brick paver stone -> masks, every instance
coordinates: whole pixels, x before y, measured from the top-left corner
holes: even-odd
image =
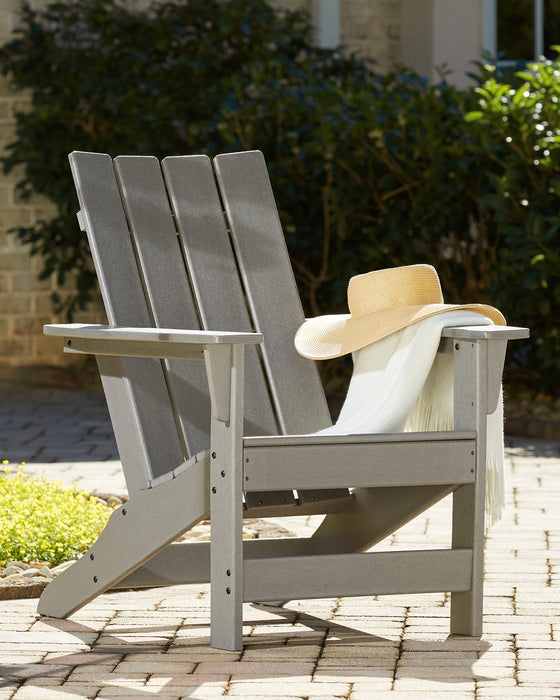
[[[209,648],[209,586],[198,585],[104,594],[66,621],[36,620],[36,600],[0,601],[0,700],[151,698],[162,700],[199,697],[292,698],[367,700],[400,699],[485,700],[492,698],[560,699],[560,457],[559,444],[509,439],[507,466],[507,509],[502,521],[487,532],[485,627],[483,639],[455,638],[448,635],[449,596],[445,594],[288,602],[285,611],[245,605],[245,644],[243,653],[223,652]],[[43,471],[52,479],[65,478],[84,482],[93,477],[99,491],[124,488],[103,412],[98,421],[70,403],[64,409],[65,420],[75,420],[64,445],[47,424],[49,439],[42,439],[31,414],[26,425],[16,412],[0,411],[18,440],[26,439],[30,449],[54,459],[28,465],[29,470]],[[449,546],[449,498],[402,529],[380,548],[407,549],[418,545]],[[74,439],[94,455],[97,437],[103,436],[107,456],[82,462],[71,457]],[[318,518],[291,518],[283,525],[300,537],[313,531]],[[43,396],[41,405],[53,406],[52,397]]]

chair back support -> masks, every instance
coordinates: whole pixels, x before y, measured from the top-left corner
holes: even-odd
[[[263,349],[246,348],[246,436],[313,432],[331,423],[315,363],[301,358],[293,347],[293,336],[304,318],[264,160],[259,152],[227,154],[215,158],[218,187],[211,162],[206,156],[166,157],[162,169],[157,159],[149,156],[118,156],[113,163],[109,155],[77,152],[69,156],[81,207],[80,219],[89,239],[109,323],[124,326],[246,331],[255,329],[265,334]],[[209,395],[203,363],[132,358],[116,361],[122,371],[121,388],[136,416],[135,437],[146,451],[146,480],[163,476],[187,457],[209,447]],[[114,409],[122,412],[122,398]]]
[[[329,425],[330,419],[324,394],[315,364],[300,356],[294,349],[294,333],[305,320],[264,158],[261,152],[254,151],[242,154],[224,154],[216,157],[214,162],[241,274],[255,327],[266,338],[262,348],[264,363],[282,435],[314,432]]]

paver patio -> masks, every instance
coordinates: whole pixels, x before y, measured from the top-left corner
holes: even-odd
[[[209,648],[210,606],[207,584],[104,594],[65,621],[36,618],[36,600],[0,601],[0,700],[47,698],[202,698],[224,696],[251,698],[348,698],[352,700],[416,698],[560,698],[560,453],[558,443],[508,439],[507,480],[508,506],[503,519],[488,532],[486,562],[485,631],[482,639],[454,638],[448,636],[449,596],[439,594],[291,601],[282,609],[245,605],[245,645],[242,653],[223,652]],[[125,488],[110,446],[98,462],[87,453],[70,463],[61,444],[57,463],[32,462],[26,470],[43,472],[53,479],[94,481],[101,492]],[[450,517],[449,501],[443,501],[378,548],[412,548],[417,545],[447,546]],[[73,441],[91,430],[104,434],[107,420],[101,409],[93,424],[82,402],[76,401]],[[34,450],[41,438],[34,429],[30,411],[16,436]],[[316,518],[285,518],[281,524],[299,536],[312,531]],[[55,410],[48,410],[48,426],[50,458],[56,459]],[[9,430],[0,428],[1,443],[11,450]],[[24,408],[11,410],[12,426]]]

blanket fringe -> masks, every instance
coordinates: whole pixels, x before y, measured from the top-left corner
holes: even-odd
[[[503,418],[502,401],[500,400],[496,412],[488,417],[488,433],[489,443],[487,447],[486,489],[485,494],[486,527],[489,527],[501,518],[505,503],[505,490],[504,467],[503,445]],[[421,394],[418,398],[405,424],[404,432],[443,431],[453,431],[453,417],[450,410],[444,410],[440,405],[436,405],[424,399]],[[493,444],[492,436],[500,437]]]

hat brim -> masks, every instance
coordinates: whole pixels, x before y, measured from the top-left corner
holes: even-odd
[[[358,317],[353,317],[349,314],[321,316],[307,320],[297,331],[294,342],[297,352],[307,358],[317,360],[333,359],[353,352],[393,333],[431,316],[454,310],[467,310],[479,313],[489,318],[497,325],[506,325],[506,320],[499,310],[493,307],[481,304],[458,305],[437,303],[417,306],[402,306],[375,312]]]

